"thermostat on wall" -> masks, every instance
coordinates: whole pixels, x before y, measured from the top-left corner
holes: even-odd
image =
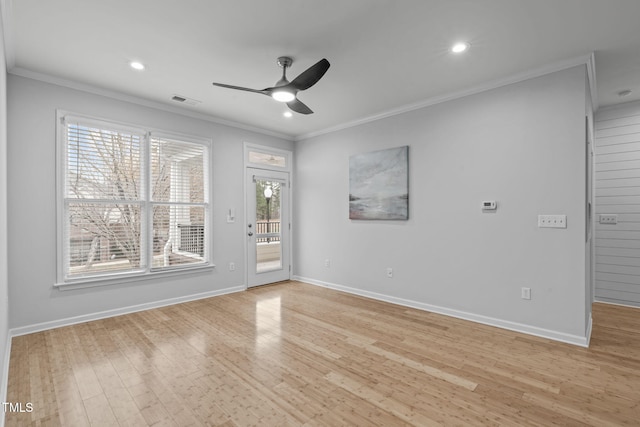
[[[497,205],[496,201],[483,201],[482,204],[482,210],[495,210],[497,209]]]

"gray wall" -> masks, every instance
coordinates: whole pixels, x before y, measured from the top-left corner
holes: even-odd
[[[504,87],[298,142],[295,155],[294,276],[309,282],[412,305],[574,342],[583,342],[590,318],[586,280],[585,245],[585,139],[586,67],[580,66]],[[408,221],[352,221],[348,219],[349,155],[409,144],[410,172],[410,217]],[[567,214],[568,229],[538,229],[537,214]],[[497,200],[497,213],[481,213],[482,200]],[[521,287],[531,287],[531,301],[521,299]],[[386,278],[385,267],[394,268],[394,278]]]
[[[7,223],[7,138],[6,130],[7,128],[7,105],[6,82],[7,76],[6,71],[5,52],[3,34],[2,20],[0,15],[0,401],[5,401],[6,385],[7,378],[4,377],[8,373],[4,366],[8,363],[8,355],[5,349],[8,349],[9,343],[9,338],[8,333],[9,327],[8,298]],[[0,417],[4,417],[3,412]]]
[[[635,102],[616,106],[599,110],[596,116],[596,164],[595,169],[596,193],[596,300],[636,306],[640,306],[640,103]],[[617,214],[617,224],[599,224],[598,214]]]
[[[585,67],[581,66],[415,111],[302,141],[296,144],[294,200],[294,275],[309,281],[413,305],[434,308],[502,326],[575,342],[585,337],[589,313],[585,258]],[[243,285],[244,229],[242,220],[227,225],[224,215],[229,207],[242,212],[243,201],[242,141],[293,149],[292,142],[12,75],[8,79],[8,220],[10,327],[16,328]],[[56,267],[55,170],[55,108],[111,119],[213,138],[214,146],[214,261],[220,267],[209,274],[61,292],[53,288]],[[349,155],[401,145],[410,145],[410,219],[406,221],[377,222],[348,220],[348,163]],[[537,228],[537,214],[567,214],[569,227],[561,230]],[[498,212],[491,214],[480,212],[481,200],[498,200]],[[520,299],[520,287],[532,288],[532,300]],[[224,267],[232,260],[239,267],[232,273]],[[386,267],[393,267],[395,274],[391,280],[385,276]]]
[[[241,216],[244,204],[243,141],[293,150],[293,142],[101,96],[9,74],[8,81],[8,222],[10,322],[11,329],[133,306],[230,288],[244,285],[244,228]],[[214,220],[213,261],[219,267],[212,272],[87,289],[60,291],[53,287],[56,277],[56,203],[55,120],[57,108],[101,118],[211,138],[213,142],[213,174],[214,196],[212,203]],[[239,216],[234,224],[226,223],[226,213],[229,208],[235,208]],[[237,270],[230,272],[226,266],[231,262],[236,262]]]

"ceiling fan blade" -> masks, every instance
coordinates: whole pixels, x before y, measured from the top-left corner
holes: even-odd
[[[269,96],[269,92],[265,89],[266,90],[260,90],[242,87],[224,84],[214,82],[213,85],[221,87],[226,88],[245,91],[264,94]]]
[[[330,66],[329,61],[323,58],[315,64],[307,69],[292,81],[288,86],[289,86],[298,90],[305,90],[317,83],[320,79],[326,72]]]
[[[312,114],[313,112],[310,108],[296,98],[292,101],[287,103],[287,106],[292,110],[298,113],[303,114]]]

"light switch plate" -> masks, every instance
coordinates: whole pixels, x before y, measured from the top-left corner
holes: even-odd
[[[566,215],[538,215],[538,228],[567,228],[567,222]]]
[[[228,208],[227,216],[226,221],[227,219],[227,223],[234,223],[235,221],[235,209],[230,208],[229,210]]]

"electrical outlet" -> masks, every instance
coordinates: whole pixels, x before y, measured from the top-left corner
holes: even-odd
[[[230,272],[231,271],[235,271],[236,269],[235,263],[233,262],[229,262],[228,267]]]
[[[325,259],[324,264],[325,267],[328,268],[330,267],[330,259]]]
[[[566,215],[538,215],[538,228],[567,228],[567,220]]]
[[[530,300],[531,298],[531,288],[526,287],[522,287],[521,290],[521,298],[526,300]]]
[[[599,223],[602,224],[617,224],[617,214],[600,214],[599,217]]]
[[[389,268],[386,269],[386,274],[388,278],[392,278],[393,276],[393,269],[389,267]]]

